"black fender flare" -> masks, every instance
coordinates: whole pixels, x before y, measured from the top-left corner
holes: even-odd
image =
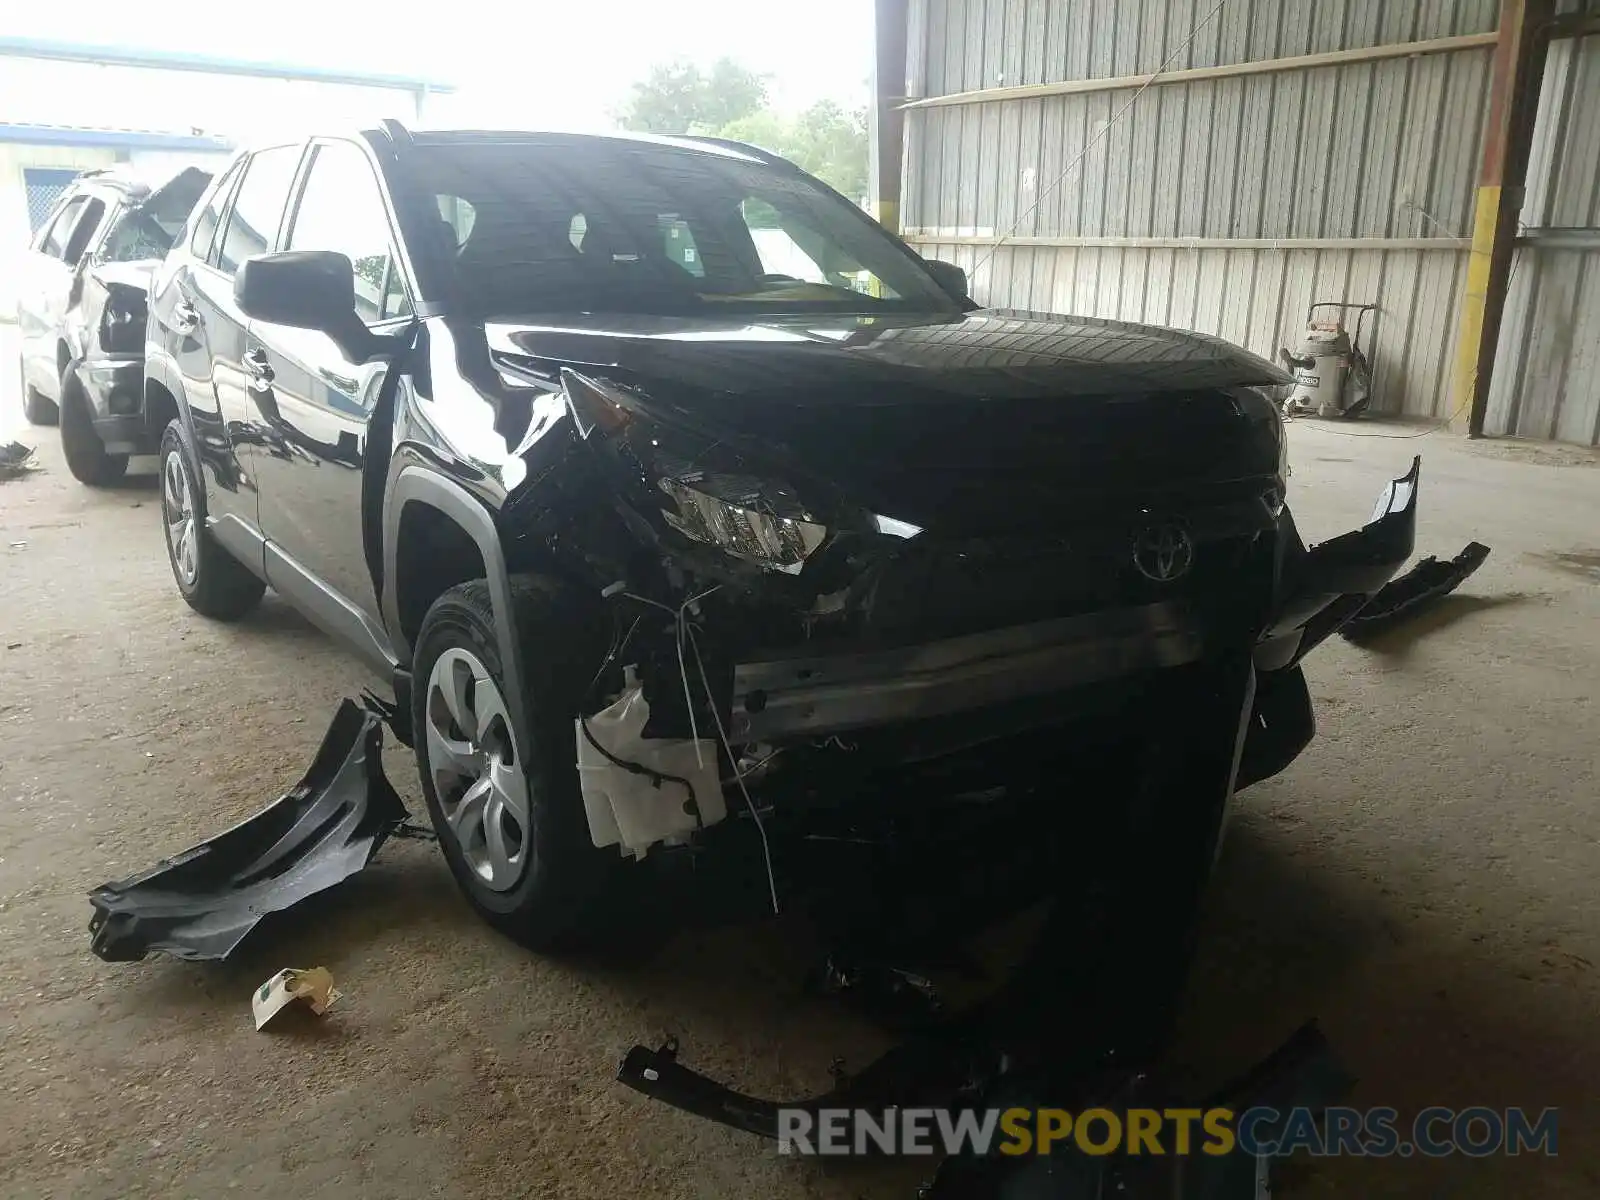
[[[187,396],[180,376],[175,365],[164,351],[152,348],[147,342],[144,373],[145,395],[141,397],[141,410],[148,412],[148,387],[151,382],[157,383],[172,396],[177,407],[180,421],[188,437],[192,428]],[[154,434],[159,439],[161,431],[155,429]]]
[[[405,636],[400,616],[397,575],[400,523],[406,506],[416,502],[436,509],[457,524],[477,545],[484,564],[504,672],[507,702],[520,746],[531,746],[525,701],[524,672],[510,586],[510,577],[496,524],[490,511],[459,484],[419,464],[412,463],[402,467],[393,480],[384,508],[382,614],[399,658],[408,671],[414,649]]]

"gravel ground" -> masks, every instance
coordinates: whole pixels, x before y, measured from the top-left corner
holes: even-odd
[[[256,616],[231,628],[206,622],[183,606],[168,576],[151,475],[96,493],[67,476],[53,430],[11,429],[41,444],[43,471],[0,488],[0,1028],[0,1194],[11,1198],[332,1194],[384,1197],[910,1197],[918,1168],[795,1163],[758,1142],[647,1102],[609,1080],[626,1046],[676,1032],[694,1064],[761,1094],[822,1088],[835,1054],[859,1064],[882,1042],[873,1031],[796,992],[813,953],[798,930],[774,923],[680,937],[639,966],[582,966],[535,959],[491,933],[471,916],[432,846],[394,843],[368,872],[226,965],[100,963],[87,950],[85,892],[238,821],[299,778],[338,699],[373,681],[272,595]],[[1303,423],[1294,428],[1293,504],[1310,539],[1364,520],[1377,488],[1417,450],[1425,453],[1421,550],[1449,555],[1476,536],[1495,552],[1461,595],[1376,648],[1329,645],[1312,660],[1321,736],[1288,773],[1241,796],[1212,899],[1182,1040],[1188,1061],[1223,1074],[1272,1047],[1305,1017],[1317,1014],[1359,1080],[1359,1104],[1563,1107],[1558,1159],[1324,1161],[1297,1172],[1287,1196],[1593,1196],[1600,1193],[1594,1138],[1600,951],[1600,743],[1594,693],[1600,677],[1600,469],[1580,450],[1350,436]],[[328,965],[346,995],[330,1016],[271,1035],[252,1031],[248,992],[280,966]],[[410,755],[391,750],[387,768],[410,806],[421,811]],[[15,372],[5,370],[0,432],[15,424]],[[1366,423],[1362,434],[1409,431]]]

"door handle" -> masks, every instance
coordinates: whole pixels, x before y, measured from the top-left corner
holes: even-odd
[[[328,368],[318,368],[318,374],[322,379],[333,387],[349,395],[354,395],[358,387],[358,383],[355,378],[341,374]]]
[[[251,386],[260,390],[265,390],[270,387],[275,375],[265,352],[262,348],[257,347],[246,352],[242,360],[243,365],[251,378]]]
[[[175,329],[181,333],[189,333],[194,331],[199,323],[199,315],[196,309],[186,301],[179,300],[175,305],[172,311],[172,320]]]

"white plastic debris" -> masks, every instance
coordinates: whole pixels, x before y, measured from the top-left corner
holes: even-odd
[[[342,995],[334,986],[331,973],[323,967],[308,969],[283,969],[252,992],[252,1011],[258,1032],[286,1007],[297,1000],[303,1000],[315,1015],[323,1015]]]
[[[642,859],[652,846],[684,836],[726,818],[726,802],[719,779],[716,743],[707,739],[693,740],[643,737],[650,710],[639,686],[632,684],[612,705],[587,719],[588,737],[582,720],[577,722],[576,737],[580,783],[592,841],[598,847],[618,845],[623,854]],[[642,769],[634,772],[611,759]]]

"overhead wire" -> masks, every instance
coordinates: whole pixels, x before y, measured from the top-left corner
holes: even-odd
[[[722,744],[733,766],[735,778],[745,801],[746,806],[756,826],[762,846],[771,902],[774,915],[781,914],[769,841],[761,816],[749,792],[737,757],[734,753],[720,714],[715,703],[711,702],[709,706]],[[687,630],[690,647],[693,653],[701,681],[710,702],[712,694],[710,685],[693,627],[688,625]]]
[[[1081,164],[1091,150],[1102,141],[1145,92],[1153,86],[1224,6],[1227,0],[1217,0],[1214,6],[1191,30],[1144,83],[1140,85],[1126,103],[1107,121],[1053,180],[1040,191],[1032,203],[1018,215],[1012,223],[974,264],[973,275],[989,261],[1004,242],[1016,233],[1023,221],[1035,212],[1046,198]]]
[[[613,765],[630,773],[648,778],[656,789],[666,782],[681,784],[687,791],[689,804],[698,816],[699,810],[698,796],[691,780],[684,777],[658,771],[638,763],[623,759],[601,744],[595,737],[588,723],[589,716],[580,711],[578,718],[578,725],[585,739],[592,748]],[[590,682],[583,699],[588,700],[607,669],[626,647],[644,617],[637,616],[624,634],[613,639],[613,643]]]
[[[772,909],[775,916],[781,913],[769,838],[762,818],[745,782],[745,773],[741,768],[720,714],[688,612],[694,604],[715,592],[721,585],[714,586],[691,597],[676,608],[626,590],[617,594],[673,615],[678,639],[677,650],[692,734],[695,738],[698,755],[698,734],[683,644],[685,639],[693,654],[704,693],[716,727],[720,743],[727,754],[746,807],[756,827],[761,844]]]

